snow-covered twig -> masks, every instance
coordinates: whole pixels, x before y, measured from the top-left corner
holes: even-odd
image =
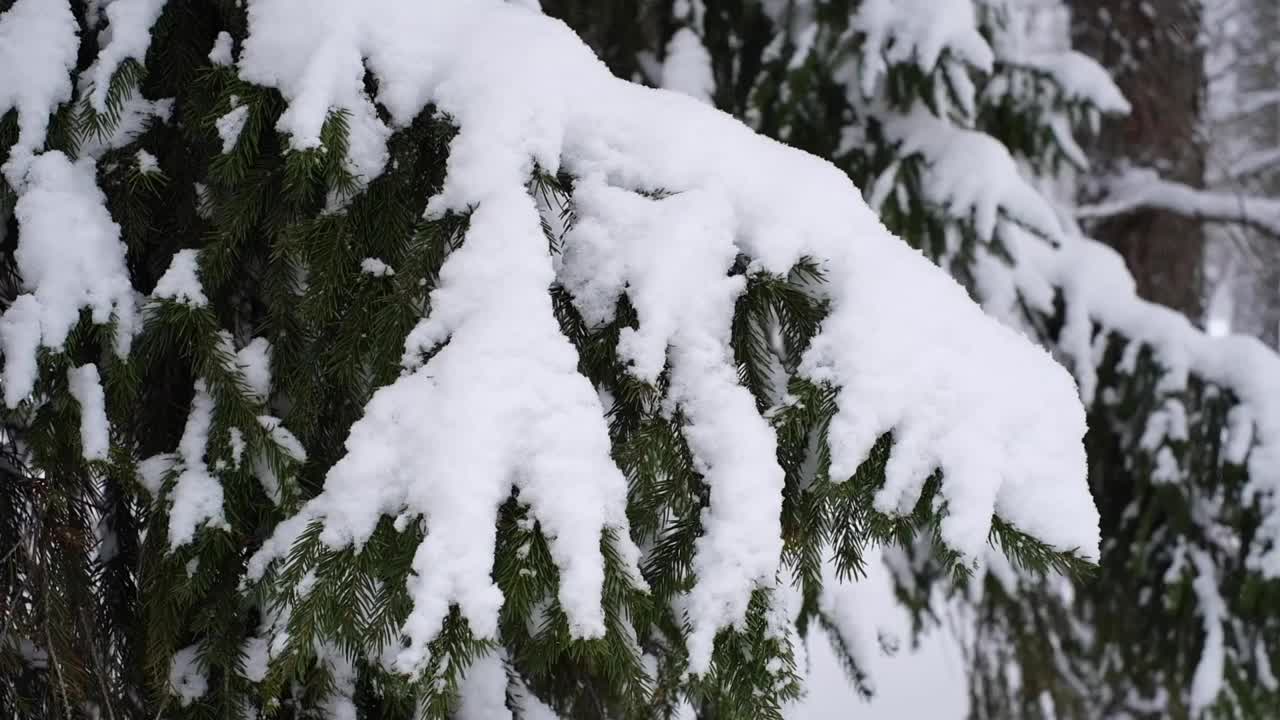
[[[1083,219],[1107,218],[1141,209],[1159,209],[1210,222],[1245,225],[1280,238],[1280,199],[1244,194],[1195,188],[1185,184],[1160,178],[1156,173],[1147,170],[1130,172],[1110,184],[1110,198],[1100,203],[1080,206],[1076,211],[1077,217]]]

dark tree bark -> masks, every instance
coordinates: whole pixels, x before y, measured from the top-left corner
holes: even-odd
[[[1165,177],[1195,186],[1203,185],[1206,151],[1198,130],[1204,98],[1204,52],[1196,43],[1201,13],[1198,0],[1151,0],[1147,2],[1116,2],[1112,0],[1068,0],[1073,12],[1072,32],[1074,48],[1099,60],[1111,73],[1134,108],[1130,116],[1107,121],[1090,150],[1095,168],[1103,172],[1124,162],[1157,169]],[[1094,237],[1114,247],[1125,259],[1143,297],[1182,311],[1198,323],[1202,313],[1202,279],[1205,233],[1199,221],[1159,210],[1142,210],[1105,220],[1089,229]]]

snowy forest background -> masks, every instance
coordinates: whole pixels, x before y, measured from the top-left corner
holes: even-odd
[[[0,0],[0,718],[880,718],[1270,718],[1280,713],[1280,3],[1253,0]]]

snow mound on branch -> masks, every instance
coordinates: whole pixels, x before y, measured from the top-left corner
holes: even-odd
[[[929,201],[945,208],[954,216],[972,219],[979,237],[988,242],[992,239],[1001,213],[1033,228],[1047,237],[1059,239],[1062,231],[1055,212],[1042,195],[1023,178],[1012,155],[1004,145],[985,133],[956,126],[935,116],[924,105],[918,105],[911,114],[894,118],[884,126],[887,133],[900,144],[899,151],[903,157],[919,153],[926,165],[922,190]]]
[[[4,82],[0,83],[0,116],[16,109],[19,133],[16,145],[10,149],[10,157],[2,168],[10,185],[18,189],[34,152],[44,144],[50,118],[60,104],[70,100],[73,88],[70,72],[75,67],[79,45],[77,21],[67,0],[17,0],[0,18],[0,68],[4,68]]]
[[[211,63],[215,65],[224,66],[231,65],[233,61],[232,53],[233,51],[233,39],[230,34],[225,31],[220,31],[215,40],[213,47],[208,56]]]
[[[77,368],[70,368],[67,373],[69,390],[79,405],[81,420],[81,440],[83,457],[87,460],[106,460],[109,449],[109,427],[105,409],[105,398],[96,364],[87,364]]]
[[[228,528],[224,513],[224,493],[220,480],[212,474],[206,459],[210,434],[212,430],[216,405],[205,380],[196,380],[187,421],[176,453],[162,453],[142,460],[137,466],[137,478],[153,497],[161,494],[167,477],[176,473],[172,489],[168,496],[169,506],[168,540],[172,551],[194,540],[196,532],[201,526],[224,529]]]
[[[493,636],[503,596],[491,580],[496,512],[514,484],[549,538],[561,579],[560,599],[576,636],[602,633],[600,535],[611,529],[634,564],[625,518],[626,484],[611,458],[604,409],[556,322],[547,289],[557,278],[536,205],[525,188],[535,164],[547,172],[564,169],[583,181],[580,199],[596,225],[566,238],[565,255],[609,274],[589,283],[567,262],[559,281],[578,285],[581,305],[601,309],[623,285],[643,319],[619,350],[645,378],[666,358],[672,362],[673,396],[691,418],[686,437],[712,494],[690,608],[694,649],[708,646],[716,628],[742,621],[752,588],[772,587],[781,545],[776,526],[782,486],[771,432],[731,376],[725,327],[740,288],[725,276],[737,252],[751,257],[755,269],[783,275],[806,256],[824,264],[831,310],[800,369],[807,378],[840,387],[830,438],[833,475],[846,478],[865,459],[878,436],[893,431],[896,441],[879,508],[909,511],[929,473],[943,469],[944,541],[971,558],[984,551],[993,512],[1054,547],[1097,557],[1099,520],[1085,483],[1084,414],[1071,378],[1041,349],[984,315],[956,282],[883,228],[845,175],[829,163],[769,140],[695,99],[618,80],[563,23],[497,0],[467,2],[250,0],[250,31],[239,66],[243,78],[280,88],[290,105],[280,122],[295,147],[315,147],[329,109],[365,107],[364,67],[378,77],[378,100],[401,127],[431,103],[456,123],[444,189],[429,204],[429,213],[470,212],[466,241],[445,262],[426,317],[406,341],[407,375],[376,393],[347,440],[347,455],[329,472],[324,491],[283,524],[249,563],[252,578],[285,553],[311,520],[323,521],[322,541],[336,547],[363,544],[382,515],[422,515],[428,533],[414,560],[410,589],[415,606],[403,630],[409,641],[395,662],[402,671],[418,671],[451,603],[479,636]],[[659,246],[685,262],[658,264]],[[658,202],[639,195],[660,188],[672,196]]]
[[[347,439],[348,454],[329,471],[324,492],[280,528],[263,552],[283,553],[311,516],[327,519],[322,539],[333,546],[364,543],[382,515],[422,514],[429,533],[414,558],[411,589],[416,604],[403,629],[411,642],[396,662],[406,672],[426,663],[426,644],[436,636],[451,603],[456,603],[475,634],[494,637],[502,595],[491,579],[497,510],[515,483],[539,520],[560,570],[560,600],[577,635],[596,638],[605,632],[600,599],[605,570],[599,550],[602,531],[610,529],[629,546],[625,514],[626,482],[612,461],[603,408],[592,385],[576,371],[577,355],[557,325],[547,290],[554,277],[536,206],[520,182],[502,196],[490,196],[473,212],[465,244],[451,255],[432,298],[433,313],[411,335],[410,346],[431,347],[448,340],[427,364],[377,392]],[[639,552],[629,547],[626,553],[634,564]]]
[[[212,426],[215,402],[203,380],[197,380],[189,414],[179,445],[178,455],[181,465],[171,495],[171,504],[169,512],[169,536],[171,550],[193,541],[197,527],[207,523],[211,527],[226,528],[223,506],[224,493],[221,484],[210,472],[204,459]]]
[[[198,263],[199,249],[182,249],[175,253],[168,268],[158,281],[152,293],[153,298],[167,299],[193,307],[203,307],[209,304],[198,275]]]
[[[264,402],[269,398],[272,380],[270,371],[272,349],[269,341],[261,337],[255,337],[246,346],[236,352],[236,369],[244,376],[248,388],[254,400],[258,402]]]
[[[993,34],[992,45],[998,62],[1028,70],[1050,78],[1063,100],[1091,105],[1101,112],[1109,114],[1128,114],[1132,107],[1107,70],[1091,57],[1065,47],[1055,47],[1050,38],[1066,32],[1066,19],[1034,3],[1020,2],[999,2],[993,9],[998,19],[992,26]],[[1053,23],[1063,23],[1061,31],[1048,28]],[[1057,8],[1064,13],[1066,8]]]
[[[360,266],[362,273],[370,275],[374,277],[389,277],[395,274],[394,269],[379,258],[367,257],[362,260]]]
[[[690,641],[691,667],[701,670],[709,665],[715,631],[745,616],[752,589],[772,581],[782,548],[780,518],[784,473],[777,462],[775,433],[756,410],[754,396],[740,384],[729,343],[735,303],[744,286],[743,277],[725,275],[738,253],[732,236],[733,214],[725,196],[713,190],[692,190],[657,201],[629,191],[607,186],[598,175],[582,180],[573,194],[579,220],[566,238],[561,278],[588,322],[606,320],[625,290],[639,316],[639,330],[624,329],[617,348],[635,376],[653,384],[669,361],[671,372],[668,402],[682,406],[689,421],[683,432],[712,495],[703,519],[705,533],[698,539],[693,571],[699,580],[687,603],[693,630]]]
[[[247,105],[242,105],[234,108],[224,115],[215,120],[215,127],[222,142],[222,154],[230,153],[234,149],[247,122],[249,109]]]
[[[152,154],[145,150],[138,150],[134,156],[135,166],[140,173],[144,175],[160,172],[159,164],[157,158]]]
[[[81,308],[90,308],[94,324],[116,323],[115,349],[120,356],[128,354],[136,322],[136,300],[125,262],[126,249],[120,238],[120,230],[105,206],[105,197],[96,184],[94,163],[87,158],[75,163],[59,152],[48,152],[35,157],[27,167],[14,213],[21,229],[15,259],[27,293],[18,297],[0,319],[0,342],[5,358],[3,373],[6,406],[13,408],[32,392],[37,378],[36,356],[40,347],[61,350],[71,330],[79,321]]]
[[[1039,53],[1009,58],[1010,62],[1022,65],[1046,74],[1053,80],[1066,100],[1091,104],[1104,113],[1126,115],[1132,110],[1131,105],[1107,71],[1093,59],[1077,51]]]
[[[980,71],[990,72],[994,59],[993,51],[979,31],[972,0],[864,0],[852,20],[852,28],[864,35],[861,82],[863,94],[870,95],[878,78],[893,64],[915,62],[926,74],[932,71],[945,51]]]
[[[144,59],[151,40],[151,28],[159,18],[167,0],[116,0],[105,8],[108,23],[103,35],[105,42],[94,63],[85,73],[94,87],[88,101],[97,113],[106,113],[111,78],[125,60],[132,59],[140,62]]]
[[[240,76],[247,81],[278,88],[290,101],[288,110],[278,119],[277,128],[290,136],[291,147],[296,150],[320,148],[320,132],[330,111],[346,112],[350,130],[347,162],[358,177],[370,179],[381,173],[387,160],[385,142],[389,133],[363,89],[364,67],[359,39],[370,36],[369,25],[396,0],[377,0],[355,3],[344,0],[268,0],[249,3],[248,16],[250,28],[270,28],[270,32],[253,32],[243,46],[239,63]]]

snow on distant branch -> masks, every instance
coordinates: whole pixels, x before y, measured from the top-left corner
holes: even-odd
[[[973,3],[969,0],[863,0],[850,22],[852,29],[864,36],[859,83],[862,94],[872,96],[876,84],[892,64],[913,62],[924,72],[931,73],[945,55],[984,72],[990,72],[994,59],[993,50],[979,31]]]
[[[1181,312],[1141,299],[1122,257],[1108,246],[1070,232],[1056,249],[1012,223],[1001,223],[1000,239],[1017,260],[1017,273],[983,277],[1016,284],[1017,294],[1042,310],[1052,311],[1055,290],[1062,292],[1066,314],[1058,345],[1071,357],[1085,402],[1093,402],[1097,381],[1093,345],[1097,333],[1117,332],[1138,345],[1149,347],[1164,373],[1160,389],[1175,393],[1183,390],[1192,375],[1232,392],[1241,401],[1230,424],[1228,459],[1235,463],[1247,463],[1249,478],[1245,491],[1248,498],[1258,498],[1264,520],[1248,550],[1248,564],[1267,578],[1280,577],[1280,357],[1254,337],[1240,336],[1213,337],[1199,330]],[[1012,293],[984,286],[984,291],[994,297],[1012,298]],[[998,315],[1002,311],[993,305],[988,307]]]
[[[1124,115],[1131,111],[1131,105],[1105,69],[1090,57],[1076,51],[1062,51],[1004,55],[1000,57],[1001,62],[1030,71],[1043,74],[1051,78],[1064,99],[1073,102],[1088,103],[1103,113]]]
[[[1149,170],[1133,170],[1107,183],[1108,197],[1103,202],[1080,206],[1076,211],[1076,216],[1082,219],[1106,218],[1143,209],[1162,210],[1210,222],[1242,224],[1280,238],[1280,200],[1247,194],[1201,189],[1159,177],[1156,172]]]
[[[972,219],[976,231],[983,240],[990,241],[1002,215],[1027,225],[1051,240],[1057,241],[1063,233],[1056,215],[1048,202],[1022,175],[1007,147],[986,133],[961,127],[935,116],[921,103],[908,115],[890,117],[884,128],[891,138],[900,143],[899,152],[904,156],[919,154],[926,163],[921,190],[929,201],[945,208],[952,216]]]

